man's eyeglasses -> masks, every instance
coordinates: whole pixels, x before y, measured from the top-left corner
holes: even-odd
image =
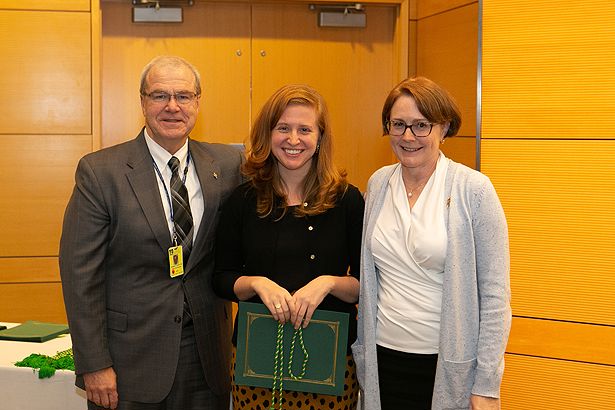
[[[178,105],[186,105],[191,103],[197,99],[198,95],[192,92],[180,92],[172,94],[169,93],[156,91],[157,92],[147,93],[142,95],[149,98],[153,103],[158,104],[162,104],[167,105],[173,97]]]
[[[397,120],[391,120],[386,123],[387,129],[388,134],[392,136],[401,136],[407,131],[405,130],[409,128],[414,136],[419,137],[426,137],[430,135],[433,125],[432,123],[425,121],[420,121],[409,124],[407,124],[403,121]]]

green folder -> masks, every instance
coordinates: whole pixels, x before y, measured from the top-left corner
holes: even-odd
[[[22,341],[29,342],[44,342],[54,338],[61,334],[69,333],[68,325],[64,324],[58,324],[34,321],[28,321],[14,327],[0,331],[0,340]]]
[[[303,378],[295,380],[289,376],[288,368],[291,344],[295,330],[289,322],[284,325],[283,350],[283,390],[317,393],[338,396],[343,394],[346,363],[348,325],[349,313],[320,310],[316,310],[307,328],[303,329],[303,341],[308,354],[308,358]],[[272,388],[278,328],[278,324],[263,304],[243,302],[239,302],[237,350],[235,370],[235,384],[242,385]],[[295,343],[292,361],[292,374],[301,375],[304,356],[298,340]]]

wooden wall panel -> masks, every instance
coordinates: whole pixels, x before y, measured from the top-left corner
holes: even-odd
[[[0,134],[92,134],[91,116],[92,94],[90,55],[90,14],[77,12],[56,12],[0,10],[0,36],[3,40],[2,51],[2,64],[0,70],[0,88],[4,94],[0,102]],[[16,37],[16,41],[8,40]]]
[[[0,4],[0,9],[29,10],[41,10],[72,11],[90,11],[90,0],[3,0]]]
[[[466,6],[457,8],[426,18],[419,19],[417,33],[417,74],[430,78],[446,88],[456,98],[462,113],[462,125],[459,131],[459,136],[476,136],[476,108],[478,45],[478,4],[474,2]]]
[[[102,146],[108,146],[134,138],[144,124],[139,97],[140,74],[144,66],[157,55],[173,54],[185,58],[197,67],[201,75],[203,92],[198,119],[192,135],[195,139],[228,143],[243,142],[249,133],[250,71],[250,4],[219,4],[198,2],[193,7],[184,7],[184,22],[180,24],[135,24],[131,22],[132,7],[130,3],[102,2]]]
[[[483,56],[483,72],[493,74],[483,77],[482,138],[513,138],[602,139],[615,138],[615,82],[613,76],[615,61],[613,20],[615,16],[615,2],[607,0],[565,1],[543,1],[513,0],[504,2],[485,2],[483,18]]]
[[[12,194],[0,196],[0,214],[4,216],[2,231],[0,238],[0,257],[47,256],[57,255],[64,210],[74,184],[74,173],[79,158],[91,150],[91,135],[0,135],[0,157],[5,158],[0,164],[0,185],[4,191]]]
[[[615,366],[615,326],[593,325],[595,324],[566,322],[519,317],[514,317],[507,352],[522,355],[559,359],[580,362]]]
[[[3,321],[14,322],[22,322],[28,320],[48,321],[58,323],[66,323],[66,319],[60,281],[58,262],[58,257],[40,257],[0,258],[0,310],[0,315]]]
[[[471,168],[476,168],[476,141],[475,137],[470,137],[456,136],[451,138],[446,138],[445,143],[440,146],[442,151],[446,156]]]
[[[10,258],[0,258],[0,284],[13,283],[53,282],[57,282],[60,280],[58,259],[55,255],[54,257],[32,257]]]
[[[410,67],[414,70],[415,66],[415,53],[410,47],[411,32],[415,37],[416,33],[415,14],[416,16],[416,3],[412,0],[401,0],[395,7],[395,11],[396,19],[395,23],[393,47],[394,53],[394,77],[400,81],[410,75]]]
[[[74,172],[78,159],[99,144],[99,98],[97,43],[99,26],[98,0],[29,0],[21,1],[5,0],[0,5],[0,31],[3,62],[0,68],[0,88],[5,93],[0,106],[0,154],[4,159],[0,166],[0,186],[7,195],[0,196],[0,213],[4,216],[0,239],[0,315],[6,321],[18,322],[31,319],[58,322],[66,322],[60,284],[57,256],[63,213],[74,183]]]
[[[102,138],[102,126],[101,122],[102,112],[101,82],[101,44],[102,18],[99,0],[91,0],[92,4],[90,16],[92,25],[90,34],[91,48],[91,72],[92,94],[92,100],[91,104],[92,108],[92,151],[100,149]]]
[[[316,14],[303,5],[253,5],[253,92],[252,96],[253,116],[258,112],[267,98],[282,85],[290,83],[307,83],[319,91],[327,102],[331,115],[334,140],[334,155],[336,163],[348,171],[349,179],[361,189],[365,189],[367,180],[376,169],[391,162],[391,149],[387,138],[381,136],[380,114],[384,100],[389,91],[400,79],[396,64],[396,52],[393,47],[395,39],[396,7],[367,5],[368,23],[367,28],[322,28],[317,26]]]
[[[445,13],[451,10],[458,8],[467,6],[470,4],[476,4],[478,0],[416,0],[417,17],[421,19],[441,13]]]
[[[515,315],[611,325],[615,325],[615,264],[615,228],[615,194],[615,141],[483,140],[481,144],[482,169],[492,180],[500,196],[508,219],[511,245],[512,295],[513,311]]]
[[[417,32],[418,22],[415,20],[409,20],[409,47],[408,70],[408,77],[413,77],[417,75],[417,46]]]
[[[48,283],[34,283],[0,284],[0,311],[2,315],[2,320],[8,322],[23,322],[27,320],[34,320],[58,323],[67,323],[63,300],[61,285],[59,282],[50,282]]]
[[[498,191],[508,217],[511,242],[511,281],[514,320],[508,348],[507,367],[503,389],[503,408],[578,409],[615,409],[612,393],[615,389],[615,266],[615,217],[612,211],[615,204],[615,116],[615,83],[611,78],[615,68],[613,19],[615,15],[615,3],[611,1],[560,2],[551,0],[513,0],[505,2],[483,2],[481,170],[491,177]]]
[[[506,369],[501,391],[502,401],[502,410],[523,410],[530,409],[553,410],[585,410],[590,409],[611,410],[615,409],[615,403],[612,398],[615,390],[615,367],[593,364],[571,362],[544,358],[513,355],[506,354]]]

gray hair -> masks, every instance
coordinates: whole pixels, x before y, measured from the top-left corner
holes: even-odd
[[[186,67],[193,73],[195,82],[195,92],[197,95],[201,95],[201,88],[200,75],[197,69],[191,64],[183,58],[176,56],[158,56],[149,62],[144,68],[141,74],[140,85],[140,94],[145,96],[147,77],[152,68],[157,67]]]

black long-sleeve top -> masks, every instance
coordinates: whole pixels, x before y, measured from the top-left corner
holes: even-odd
[[[320,275],[344,276],[349,274],[359,279],[360,250],[364,207],[363,197],[355,186],[349,185],[347,190],[338,200],[336,206],[317,216],[295,217],[292,206],[281,220],[275,221],[273,217],[260,218],[256,212],[256,194],[249,182],[238,187],[229,198],[222,211],[219,222],[216,244],[216,266],[213,279],[214,289],[219,296],[234,301],[238,301],[233,289],[237,279],[242,276],[265,276],[292,293]],[[348,347],[356,340],[356,304],[348,303],[328,294],[317,308],[349,313]],[[248,301],[262,303],[259,297],[255,296]],[[236,339],[236,322],[233,343]]]

